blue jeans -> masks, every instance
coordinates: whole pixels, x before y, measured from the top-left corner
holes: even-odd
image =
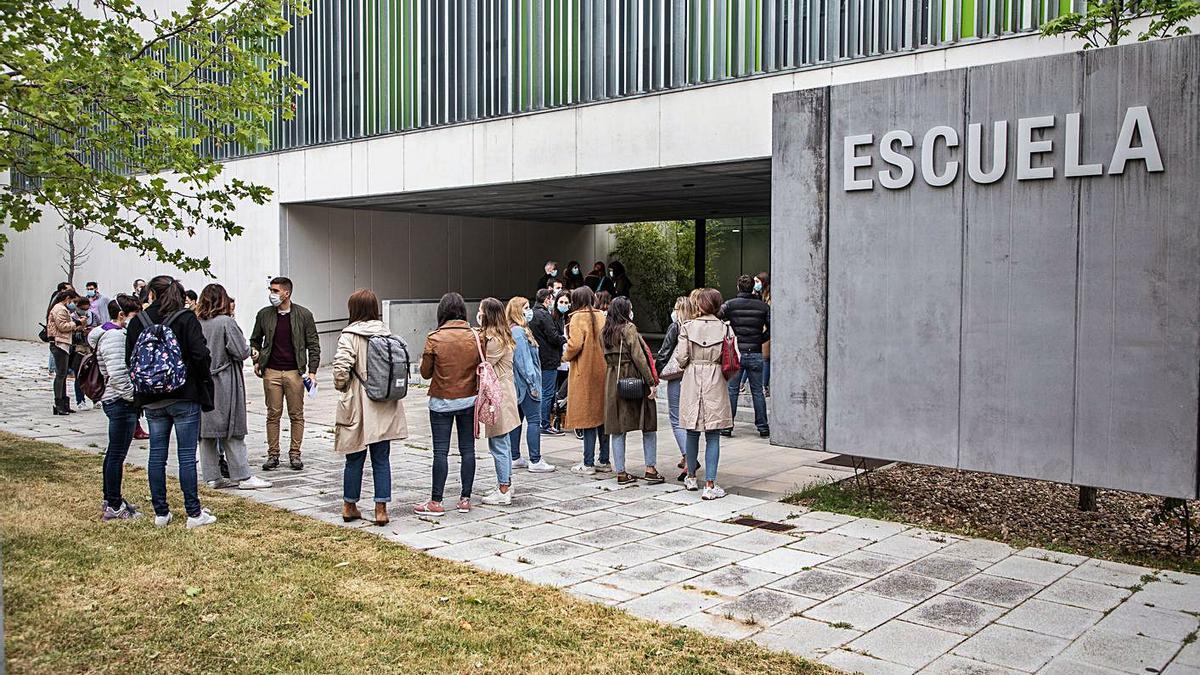
[[[720,430],[704,431],[706,445],[705,456],[705,480],[715,482],[720,452]],[[687,444],[686,454],[688,475],[695,476],[698,469],[698,460],[700,431],[686,430]]]
[[[541,461],[540,440],[541,428],[540,424],[542,401],[533,398],[527,393],[525,397],[518,405],[519,418],[528,421],[525,425],[527,442],[529,450],[529,459],[532,464]],[[519,424],[509,435],[512,460],[520,459],[520,444],[522,428]]]
[[[108,505],[115,510],[120,508],[124,501],[121,492],[124,464],[136,427],[140,412],[134,404],[119,398],[102,404],[105,413],[108,419],[108,445],[105,452],[103,466],[103,496]]]
[[[620,473],[624,473],[626,468],[626,449],[627,433],[613,433],[611,437],[612,456],[615,470]],[[644,463],[647,468],[655,467],[657,456],[657,439],[656,432],[652,431],[647,432],[643,431],[642,436]]]
[[[680,427],[679,420],[679,406],[681,387],[681,379],[667,381],[667,387],[669,419],[673,434],[680,451],[681,455],[685,454],[686,448],[686,431]]]
[[[595,449],[598,438],[599,440],[599,463],[609,463],[609,436],[604,433],[603,426],[583,430],[584,460],[584,466],[595,466]]]
[[[180,401],[163,408],[145,410],[149,426],[149,445],[148,476],[152,503],[156,516],[164,516],[170,513],[166,495],[166,467],[171,431],[175,429],[180,488],[183,494],[185,511],[189,517],[200,516],[201,508],[197,488],[196,453],[200,428],[201,409],[199,404],[191,401]]]
[[[474,406],[469,406],[460,410],[449,412],[441,412],[429,411],[433,448],[433,483],[431,493],[431,501],[442,502],[445,485],[448,475],[448,457],[452,430],[457,427],[460,462],[461,497],[467,498],[471,497],[476,465],[474,429]]]
[[[763,384],[765,388],[770,388],[770,359],[766,357],[763,361]]]
[[[510,453],[510,438],[508,434],[488,438],[489,450],[493,458],[498,485],[503,486],[511,486],[512,460]]]
[[[391,499],[390,442],[385,440],[369,444],[366,450],[346,454],[343,475],[343,498],[345,502],[355,503],[360,500],[365,461],[368,453],[370,453],[374,488],[374,502],[387,504]]]
[[[544,431],[548,429],[553,406],[557,395],[557,375],[559,371],[555,370],[541,370],[541,387],[542,395],[540,411],[540,429]]]
[[[754,408],[755,426],[759,432],[769,432],[769,426],[767,417],[766,402],[763,386],[763,361],[761,353],[753,352],[740,353],[741,369],[728,383],[728,389],[731,406],[731,416],[736,416],[739,390],[743,377],[748,378]]]

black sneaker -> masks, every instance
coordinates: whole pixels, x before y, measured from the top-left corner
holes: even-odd
[[[225,457],[221,456],[219,460],[219,464],[220,474],[222,478],[229,479],[230,477],[229,469],[227,461]]]
[[[289,462],[291,469],[298,471],[303,469],[304,466],[303,463],[299,457],[293,457],[289,459]]]
[[[765,438],[769,438],[770,436],[770,431],[768,430],[760,430],[759,433],[760,437]]]
[[[723,437],[732,437],[732,429],[722,429],[719,434]]]
[[[278,457],[270,457],[262,466],[263,471],[270,471],[275,469],[279,467],[279,461]]]

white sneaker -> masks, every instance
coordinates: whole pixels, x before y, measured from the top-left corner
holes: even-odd
[[[248,478],[239,482],[237,486],[239,489],[246,490],[270,488],[274,485],[271,482],[252,475]]]
[[[527,468],[529,465],[527,460],[523,457],[512,460],[511,465],[513,469]]]
[[[222,478],[208,481],[205,483],[209,488],[214,489],[234,488],[239,486],[238,482],[230,479]]]
[[[202,509],[201,514],[195,517],[188,517],[186,524],[187,529],[193,529],[205,526],[217,522],[217,517],[212,514],[206,509]]]
[[[543,459],[529,465],[527,470],[531,473],[548,473],[556,471],[556,466],[550,464]]]
[[[687,491],[697,491],[698,489],[697,478],[690,476],[689,477],[685,477],[684,486]]]
[[[725,491],[714,483],[713,487],[705,487],[702,494],[702,500],[713,500],[721,498],[726,495]]]
[[[156,515],[154,521],[155,526],[160,528],[165,527],[171,523],[173,519],[173,514],[169,512],[164,516],[160,516]]]
[[[498,489],[482,498],[482,503],[486,505],[512,505],[513,489],[510,485],[507,492],[502,492]]]
[[[596,475],[596,468],[581,464],[575,466],[571,468],[571,472],[576,474],[585,475]]]
[[[77,411],[86,411],[92,409],[94,406],[90,401],[85,399],[84,401],[76,404],[75,409]]]
[[[595,468],[596,472],[605,473],[611,473],[613,470],[612,465],[606,462],[604,463],[596,463]]]

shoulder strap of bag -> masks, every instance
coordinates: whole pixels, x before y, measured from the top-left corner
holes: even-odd
[[[487,362],[483,351],[482,344],[479,337],[478,332],[473,329],[469,329],[476,343],[479,356],[482,363]]]

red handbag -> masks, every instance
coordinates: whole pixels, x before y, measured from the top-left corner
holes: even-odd
[[[722,339],[721,368],[722,374],[725,379],[729,380],[739,373],[741,368],[739,351],[737,347],[736,337],[727,324],[727,335]]]

